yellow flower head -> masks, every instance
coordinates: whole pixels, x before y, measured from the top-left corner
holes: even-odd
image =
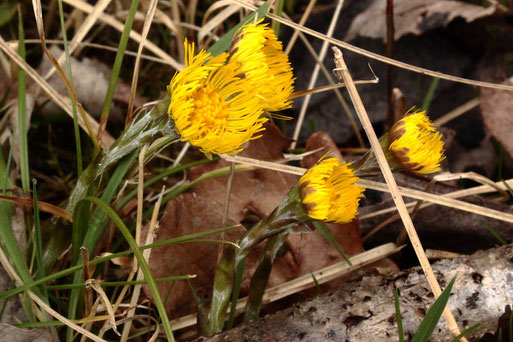
[[[194,56],[194,44],[189,45],[185,41],[185,68],[172,78],[168,91],[171,98],[168,112],[174,121],[176,130],[183,140],[199,147],[202,152],[209,154],[236,154],[243,149],[242,145],[252,139],[259,138],[255,134],[263,130],[262,125],[267,119],[262,117],[263,113],[260,102],[251,92],[251,86],[247,79],[240,77],[239,63],[226,63],[228,56],[227,52],[212,58],[210,54],[203,50]]]
[[[348,167],[350,164],[344,163],[340,163],[336,157],[322,160],[307,171],[299,180],[299,190],[303,206],[310,217],[317,220],[339,223],[343,223],[351,221],[356,216],[360,198],[363,197],[364,188],[355,184],[359,178],[355,176],[353,170]]]
[[[246,25],[235,35],[229,51],[230,55],[230,61],[236,61],[241,63],[241,71],[254,86],[255,95],[260,99],[264,110],[270,112],[279,111],[285,109],[290,108],[292,104],[290,97],[293,91],[293,84],[294,80],[291,66],[287,55],[283,52],[282,44],[277,38],[273,30],[266,25],[261,23],[262,19],[254,23]]]
[[[418,173],[426,174],[435,172],[440,170],[440,163],[445,157],[443,153],[443,144],[440,133],[438,133],[432,122],[428,118],[424,111],[409,115],[398,121],[393,125],[389,133],[389,149],[397,163],[407,170]]]

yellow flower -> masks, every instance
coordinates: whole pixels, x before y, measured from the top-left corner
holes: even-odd
[[[425,114],[425,111],[409,115],[398,121],[393,125],[389,133],[389,150],[392,154],[399,165],[408,170],[413,172],[425,174],[432,173],[440,170],[440,163],[445,157],[443,153],[443,143],[439,134],[433,124]]]
[[[240,78],[239,63],[226,63],[229,55],[225,53],[212,58],[210,54],[203,50],[194,57],[194,44],[188,45],[186,41],[185,68],[174,76],[168,89],[171,100],[168,111],[175,124],[175,128],[183,141],[187,141],[207,154],[236,154],[243,149],[243,144],[252,139],[259,138],[255,134],[265,129],[261,126],[268,119],[261,117],[263,113],[259,99],[254,96],[251,91],[252,87],[246,78]]]
[[[241,72],[245,74],[248,79],[254,86],[255,95],[262,101],[263,110],[272,112],[290,108],[292,104],[290,97],[293,91],[293,84],[294,80],[292,70],[288,57],[283,51],[282,44],[277,38],[273,30],[266,25],[261,23],[262,19],[254,23],[246,25],[235,35],[229,51],[230,55],[230,61],[236,61],[241,63]]]
[[[354,171],[347,166],[351,165],[347,163],[340,163],[336,157],[322,160],[317,164],[308,170],[299,180],[299,190],[304,208],[310,217],[317,220],[339,223],[349,222],[356,216],[360,198],[363,197],[364,188],[355,184],[359,178],[354,176]]]

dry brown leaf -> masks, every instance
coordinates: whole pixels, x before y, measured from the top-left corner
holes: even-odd
[[[0,336],[2,341],[17,342],[48,342],[52,341],[51,335],[47,329],[41,328],[29,330],[21,329],[15,327],[7,324],[0,323]]]
[[[492,6],[486,8],[481,6],[459,1],[445,0],[394,0],[394,27],[395,31],[394,38],[397,40],[407,34],[412,34],[419,35],[426,31],[440,27],[444,27],[457,17],[461,17],[467,22],[471,22],[479,18],[493,14],[496,8]],[[371,38],[380,38],[386,41],[386,1],[379,0],[375,0],[368,8],[357,16],[353,21],[345,37],[345,41],[350,41],[356,37],[361,36]]]
[[[168,203],[161,221],[155,242],[175,237],[221,227],[226,189],[227,175],[204,182],[194,187],[191,193],[182,194]],[[270,214],[297,181],[296,176],[278,172],[258,169],[250,172],[238,173],[234,175],[228,219],[228,226],[245,220],[244,210],[248,209],[261,218]],[[196,278],[191,281],[199,297],[206,297],[210,295],[217,258],[218,244],[201,242],[172,245],[153,249],[149,263],[151,271],[156,278],[182,274],[197,274]],[[242,155],[265,160],[278,160],[284,158],[282,153],[290,144],[291,140],[283,136],[275,126],[267,125],[263,138],[252,141]],[[180,316],[195,311],[191,293],[186,282],[176,282],[166,306],[172,316]],[[290,267],[277,266],[271,275],[271,283],[275,284],[290,279],[295,274]],[[222,160],[214,164],[203,165],[190,170],[190,178],[194,179],[211,170],[227,166],[227,162]],[[241,237],[245,230],[240,228],[226,233],[224,239],[234,241]],[[170,284],[162,283],[158,285],[161,295],[165,298],[169,290]],[[254,254],[248,258],[247,269],[251,270],[258,256]],[[220,238],[219,234],[208,238]],[[248,285],[247,279],[242,287]]]
[[[200,184],[193,188],[193,193],[183,194],[168,203],[157,234],[157,241],[220,227],[224,205],[227,177],[216,178]],[[261,169],[234,174],[228,221],[228,225],[248,220],[252,217],[255,221],[270,214],[297,182],[297,177],[289,174]],[[196,274],[197,276],[192,282],[199,296],[206,297],[210,295],[217,258],[218,248],[217,244],[203,243],[188,243],[157,248],[153,250],[150,260],[150,267],[155,277],[164,277],[181,274]],[[341,260],[341,256],[319,232],[315,231],[310,233],[290,234],[288,240],[285,254],[276,258],[267,286],[273,286]],[[283,136],[275,126],[267,124],[264,136],[258,140],[252,141],[250,145],[241,155],[262,160],[275,161],[284,158],[282,153],[290,144],[291,140]],[[326,225],[348,256],[363,252],[358,220],[343,225],[333,224]],[[179,316],[196,311],[190,291],[186,282],[177,282],[172,291],[167,306],[172,316]],[[249,282],[249,278],[253,271],[260,252],[260,245],[249,255],[241,288],[241,296],[246,293]],[[307,146],[307,150],[314,150],[322,146],[329,146],[336,150],[336,146],[327,134],[314,135]],[[226,161],[220,161],[214,164],[208,164],[197,167],[190,171],[190,176],[193,180],[208,171],[229,165]],[[236,241],[245,231],[241,228],[226,233],[225,240]],[[314,156],[305,161],[311,167],[326,151],[320,151]],[[159,289],[163,297],[167,295],[169,284],[159,284]],[[244,212],[249,210],[251,216],[245,217]]]
[[[510,156],[513,156],[513,136],[511,133],[513,130],[513,117],[511,114],[511,108],[513,108],[513,93],[497,91],[481,88],[481,111],[484,123],[492,135],[501,142],[504,149],[508,152]],[[513,79],[509,79],[503,84],[513,84]]]

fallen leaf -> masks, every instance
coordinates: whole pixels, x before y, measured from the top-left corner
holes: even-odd
[[[467,22],[471,22],[479,18],[491,15],[496,11],[494,6],[485,7],[464,2],[448,0],[394,0],[394,39],[397,40],[403,36],[409,34],[419,35],[429,30],[446,26],[457,17],[461,17]],[[373,38],[380,38],[386,41],[386,1],[382,0],[375,0],[367,9],[355,17],[345,37],[345,41],[350,41],[358,36]]]
[[[182,194],[169,202],[166,207],[157,232],[155,242],[175,237],[221,227],[226,193],[227,175],[206,181],[194,187],[190,193]],[[257,220],[270,214],[297,181],[297,176],[261,169],[234,174],[227,225],[239,223],[246,219],[245,213],[248,209]],[[218,252],[218,244],[202,242],[170,245],[153,249],[149,263],[151,271],[156,278],[182,274],[195,274],[197,278],[190,280],[199,297],[206,298],[210,296]],[[250,142],[249,147],[240,155],[265,160],[279,160],[283,158],[282,151],[290,146],[291,140],[283,136],[274,125],[266,125],[266,130],[262,138]],[[171,316],[180,316],[196,311],[190,290],[186,282],[175,283],[166,306]],[[291,267],[276,265],[270,277],[270,284],[276,284],[289,279],[296,274]],[[191,179],[195,179],[206,172],[230,165],[225,161],[221,160],[216,163],[202,165],[190,170],[189,175]],[[231,241],[237,241],[246,231],[242,228],[226,232],[224,238]],[[258,252],[249,255],[245,272],[250,274],[258,257]],[[170,288],[170,284],[158,284],[161,295],[165,298]],[[248,287],[247,275],[242,288]],[[207,238],[220,238],[220,233]],[[150,295],[145,287],[146,294]]]
[[[508,152],[510,156],[513,156],[513,136],[511,133],[513,130],[513,116],[511,116],[511,108],[513,108],[513,96],[510,92],[481,88],[481,111],[484,123],[492,135],[501,142],[504,149]],[[502,84],[513,85],[513,79],[509,79]]]
[[[50,333],[47,329],[43,328],[33,329],[29,330],[21,329],[15,327],[8,324],[0,323],[0,334],[2,341],[17,342],[49,342],[53,340]]]
[[[157,234],[157,241],[216,228],[221,226],[226,190],[227,176],[209,180],[194,187],[192,193],[183,194],[168,203]],[[228,225],[248,221],[252,215],[254,223],[272,212],[298,180],[297,176],[263,169],[234,174],[228,220]],[[203,298],[209,298],[217,260],[218,245],[210,243],[186,243],[153,249],[149,264],[155,278],[184,274],[197,274],[192,283],[198,295]],[[290,234],[287,241],[284,255],[276,257],[268,283],[269,288],[334,263],[343,259],[336,250],[317,230],[309,233]],[[291,141],[282,135],[274,125],[267,125],[264,136],[258,140],[252,141],[250,145],[241,155],[262,160],[276,161],[283,158],[282,151],[288,147]],[[363,251],[358,219],[346,224],[327,224],[327,228],[348,256],[354,255]],[[173,288],[166,306],[172,316],[180,316],[196,311],[190,290],[185,282],[177,282]],[[312,166],[330,148],[341,158],[336,146],[326,132],[313,135],[306,146],[308,151],[326,147],[304,160],[304,166]],[[254,271],[262,246],[257,246],[247,258],[240,296],[246,295],[250,277]],[[214,164],[205,164],[190,170],[190,178],[195,179],[206,172],[230,165],[222,160]],[[236,242],[245,231],[241,228],[226,233],[225,239]],[[170,289],[170,284],[158,284],[160,293],[165,299]],[[210,238],[220,238],[218,234]]]

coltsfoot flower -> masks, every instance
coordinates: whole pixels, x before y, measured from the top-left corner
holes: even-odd
[[[355,184],[359,178],[354,176],[354,172],[350,167],[350,163],[340,163],[337,158],[323,159],[317,164],[308,170],[299,180],[299,192],[303,206],[309,216],[313,219],[331,222],[340,223],[348,222],[355,218],[360,199],[363,195],[364,188]]]
[[[171,81],[168,90],[171,100],[168,111],[175,123],[175,128],[183,141],[187,141],[207,154],[236,154],[243,149],[242,145],[252,139],[259,138],[255,134],[265,129],[261,126],[267,119],[262,116],[263,112],[261,102],[252,92],[253,86],[249,83],[248,78],[241,75],[240,64],[228,62],[228,54],[224,53],[214,57],[203,50],[194,56],[194,44],[188,45],[186,40],[185,45],[185,68],[174,76]]]
[[[445,157],[443,153],[443,143],[440,135],[432,123],[423,111],[408,115],[395,123],[390,130],[389,135],[389,144],[388,148],[397,163],[402,167],[412,172],[426,174],[435,172],[440,170],[440,163]]]
[[[288,57],[283,51],[282,44],[277,38],[273,30],[265,24],[262,24],[262,18],[259,21],[243,26],[240,31],[236,34],[229,50],[230,56],[230,62],[236,61],[240,63],[241,67],[241,72],[245,74],[249,82],[253,85],[254,91],[254,95],[261,100],[263,109],[268,112],[280,111],[291,107],[292,103],[290,97],[293,91],[293,84],[294,80],[291,66]]]

